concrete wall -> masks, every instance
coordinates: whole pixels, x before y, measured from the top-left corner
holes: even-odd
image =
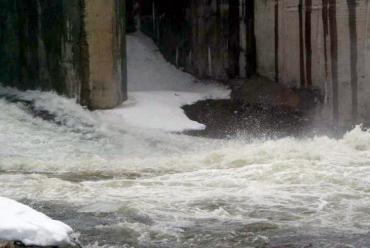
[[[324,97],[325,109],[323,117],[341,126],[346,127],[358,122],[370,123],[370,65],[369,59],[370,43],[369,39],[370,33],[370,20],[369,16],[370,6],[370,1],[365,0],[257,0],[255,8],[255,22],[257,45],[257,63],[258,73],[271,79],[292,87],[314,89],[319,89]]]
[[[80,30],[83,24],[81,11],[77,1],[52,1],[48,2],[35,0],[25,1],[20,0],[12,1],[0,1],[0,81],[8,85],[17,86],[24,89],[33,88],[37,88],[54,89],[58,92],[72,96],[77,97],[74,93],[80,88],[78,81],[80,72],[82,68],[79,63],[73,63],[73,61],[80,61],[82,56],[83,51],[78,44],[81,39],[80,35]]]
[[[166,59],[175,65],[188,71],[192,71],[191,60],[190,62],[191,40],[190,7],[190,0],[180,0],[176,1],[168,0],[148,0],[146,1],[142,1],[141,12],[141,30],[146,34],[153,38],[162,53]]]
[[[0,4],[0,82],[6,85],[14,86],[23,89],[31,89],[54,90],[60,93],[73,98],[92,109],[101,108],[111,108],[122,102],[125,98],[126,73],[125,69],[124,14],[124,0],[2,0]]]
[[[370,37],[370,0],[364,0],[206,0],[178,1],[178,9],[171,0],[146,0],[144,6],[144,29],[155,39],[161,50],[169,61],[201,78],[207,78],[225,80],[248,77],[255,73],[292,88],[317,90],[322,94],[324,109],[321,118],[345,128],[360,122],[370,124],[370,66],[369,61]]]
[[[191,63],[195,74],[202,78],[228,79],[228,33],[229,27],[228,23],[229,11],[229,5],[225,2],[201,0],[193,0],[191,3],[191,40],[192,54]]]
[[[184,69],[200,78],[205,78],[223,80],[227,80],[231,78],[244,77],[254,73],[255,69],[254,60],[255,53],[253,31],[254,27],[253,22],[253,0],[226,0],[222,1],[214,0],[180,0],[175,2],[170,0],[148,0],[143,2],[142,11],[142,25],[143,31],[153,37],[165,57],[171,62],[179,67]]]

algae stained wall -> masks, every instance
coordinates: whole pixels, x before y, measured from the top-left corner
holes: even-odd
[[[23,89],[32,89],[36,88],[49,89],[53,89],[60,93],[66,94],[75,97],[74,93],[78,91],[79,85],[78,74],[81,70],[80,65],[82,50],[79,44],[81,37],[79,36],[82,23],[82,15],[78,1],[44,1],[34,0],[24,1],[20,0],[10,1],[3,1],[0,1],[0,69],[0,81],[5,84],[19,87]]]
[[[52,90],[73,98],[92,109],[101,108],[110,108],[117,105],[125,99],[125,87],[126,83],[124,29],[125,24],[124,15],[124,0],[106,0],[104,6],[97,0],[0,0],[0,83],[24,89],[33,89]],[[100,29],[91,29],[91,24],[101,19],[101,10],[105,13],[107,21],[100,25]],[[97,53],[97,41],[101,49],[105,49],[105,54]],[[108,39],[101,40],[103,29]],[[101,6],[95,9],[90,5]],[[100,61],[96,63],[98,56]],[[100,74],[102,78],[95,76]]]
[[[154,39],[167,60],[179,67],[195,75],[200,78],[204,78],[222,80],[227,80],[233,78],[245,77],[254,73],[255,69],[254,29],[253,6],[254,2],[249,0],[180,0],[175,2],[168,0],[148,0],[142,1],[142,30]]]

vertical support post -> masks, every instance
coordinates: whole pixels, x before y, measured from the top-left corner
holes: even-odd
[[[240,46],[239,67],[239,73],[240,77],[245,78],[247,75],[247,65],[246,61],[247,45],[247,38],[246,11],[246,0],[240,0],[239,9],[239,13],[240,37],[239,35],[240,41]]]
[[[240,36],[239,13],[239,7],[240,1],[238,0],[229,0],[229,35],[228,46],[229,52],[228,50],[229,56],[229,69],[228,73],[231,78],[240,76],[239,75],[239,66],[240,46],[239,42],[240,40]]]
[[[88,102],[89,109],[105,109],[114,107],[120,104],[125,98],[126,93],[125,80],[126,75],[124,53],[125,55],[124,42],[124,17],[123,19],[124,10],[117,11],[117,9],[124,8],[123,4],[124,0],[97,0],[91,1],[85,0],[85,26],[88,49],[89,67],[89,84],[90,92]]]
[[[249,77],[255,74],[257,69],[256,47],[255,28],[255,5],[254,0],[245,0],[247,1],[245,5],[246,21],[245,19],[246,25],[246,76]]]

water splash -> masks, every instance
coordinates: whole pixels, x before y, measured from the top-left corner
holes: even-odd
[[[114,117],[109,118],[97,112],[88,112],[71,100],[53,94],[35,91],[21,92],[3,87],[0,92],[6,92],[0,102],[0,168],[0,179],[1,195],[49,204],[56,202],[73,208],[77,217],[85,214],[101,216],[107,223],[91,226],[90,235],[109,234],[116,243],[105,240],[100,246],[110,247],[128,245],[140,247],[179,247],[208,245],[215,248],[219,244],[228,245],[237,244],[233,247],[260,247],[285,237],[290,240],[295,236],[324,238],[326,244],[368,242],[361,235],[366,235],[370,227],[370,132],[357,127],[338,140],[324,136],[302,139],[287,137],[282,139],[246,141],[240,140],[219,141],[153,131],[132,129]],[[30,101],[34,109],[44,111],[54,116],[51,120],[34,115],[27,105]],[[349,238],[344,241],[336,237],[344,235]],[[127,235],[125,239],[119,238],[118,232]],[[91,247],[99,247],[93,242]]]

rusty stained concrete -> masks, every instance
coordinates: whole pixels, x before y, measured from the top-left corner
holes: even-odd
[[[370,35],[370,0],[262,0],[256,1],[255,14],[256,18],[257,60],[258,73],[271,79],[287,85],[291,87],[313,89],[318,89],[322,92],[325,104],[322,118],[326,118],[342,127],[348,127],[353,124],[360,123],[370,123],[370,43],[369,39]]]

